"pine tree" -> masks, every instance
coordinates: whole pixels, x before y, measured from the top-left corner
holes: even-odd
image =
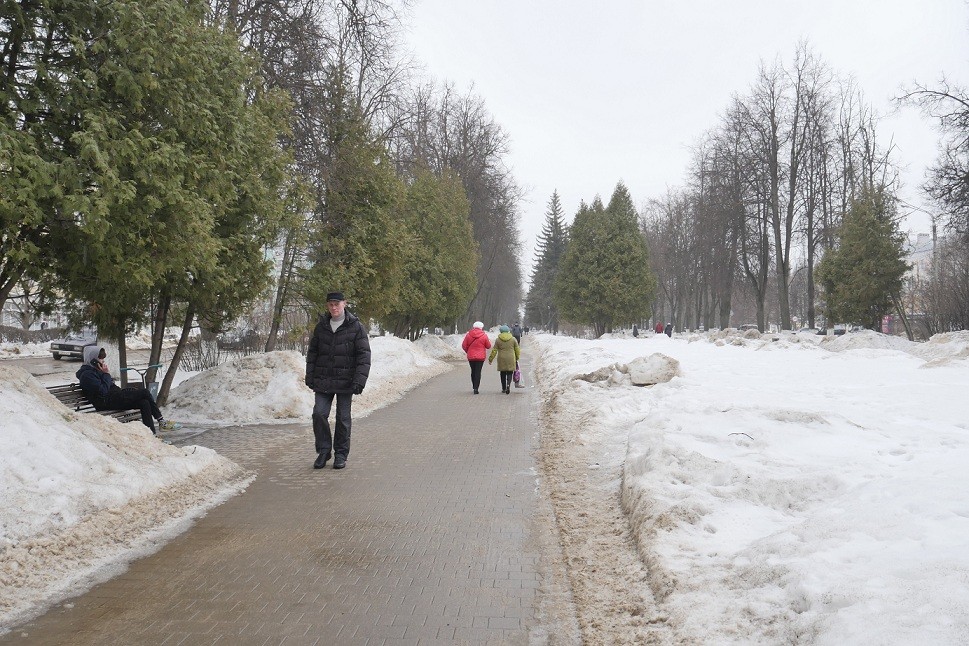
[[[525,306],[525,324],[531,326],[539,325],[557,334],[559,327],[559,313],[553,297],[553,288],[561,260],[568,244],[568,228],[563,219],[564,215],[558,193],[554,191],[548,203],[545,222],[536,246],[535,263],[531,277],[531,283]]]
[[[632,323],[648,317],[656,283],[650,269],[646,241],[638,226],[638,216],[626,187],[619,182],[607,209],[597,196],[590,207],[581,207],[571,228],[569,242],[554,289],[555,299],[564,319],[593,326],[597,336],[612,330],[614,325]]]
[[[841,226],[836,247],[826,253],[818,268],[817,276],[824,295],[826,314],[829,322],[857,323],[879,330],[882,317],[897,306],[903,284],[903,277],[910,267],[905,261],[904,238],[899,232],[888,198],[883,192],[875,192],[854,201]]]

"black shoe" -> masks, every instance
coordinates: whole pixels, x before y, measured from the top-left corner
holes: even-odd
[[[479,394],[479,393],[478,389],[474,389],[473,392],[473,394]]]
[[[314,469],[320,469],[324,468],[330,456],[324,453],[320,453],[317,458],[313,465]]]
[[[510,394],[510,388],[506,388],[504,391],[505,394]]]
[[[346,458],[339,455],[335,457],[334,462],[333,469],[341,469],[345,468],[346,464]]]

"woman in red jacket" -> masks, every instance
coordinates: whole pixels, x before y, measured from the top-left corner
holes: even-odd
[[[476,321],[464,337],[462,344],[462,349],[466,352],[471,370],[471,379],[474,394],[478,394],[481,376],[482,367],[487,355],[487,350],[491,348],[491,342],[487,334],[483,329],[484,325],[481,321]]]

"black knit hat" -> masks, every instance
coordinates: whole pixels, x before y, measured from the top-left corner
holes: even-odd
[[[327,302],[332,301],[345,301],[344,294],[341,292],[329,292],[326,298]]]

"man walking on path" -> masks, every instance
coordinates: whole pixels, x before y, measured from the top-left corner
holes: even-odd
[[[327,313],[321,315],[309,344],[306,360],[305,384],[315,391],[315,402],[312,417],[317,457],[313,468],[324,468],[333,451],[334,457],[333,469],[345,468],[350,446],[352,396],[361,394],[368,379],[371,361],[371,353],[367,331],[356,316],[346,311],[346,301],[342,292],[332,292],[327,295]],[[328,420],[334,396],[337,400],[335,432],[332,436]]]

